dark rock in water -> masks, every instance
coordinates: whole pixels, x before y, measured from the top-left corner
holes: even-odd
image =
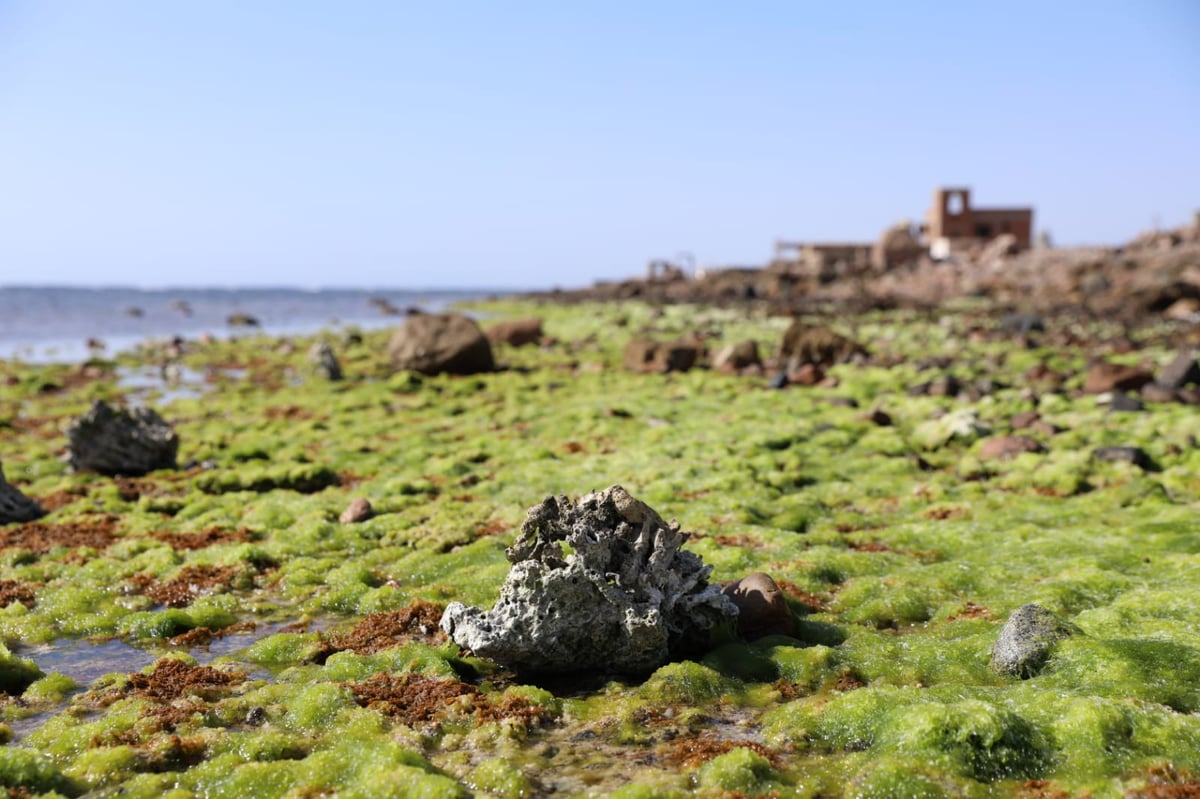
[[[394,367],[399,370],[408,370],[429,375],[445,373],[462,375],[494,371],[495,365],[490,344],[476,323],[468,317],[458,314],[421,314],[409,316],[393,335],[388,345],[388,355]]]
[[[674,656],[682,656],[706,645],[711,628],[736,618],[737,608],[718,586],[707,583],[711,570],[696,554],[682,550],[686,535],[618,485],[571,502],[565,497],[551,497],[529,510],[517,539],[505,554],[512,566],[494,608],[489,612],[454,601],[446,609],[440,626],[456,644],[517,671],[564,672],[596,670],[634,674],[650,672]],[[564,542],[571,552],[564,555]]]
[[[1153,471],[1156,467],[1154,461],[1145,451],[1138,447],[1128,446],[1107,446],[1094,449],[1091,457],[1096,460],[1110,462],[1124,462],[1132,464],[1146,471]]]
[[[1109,408],[1110,412],[1139,412],[1145,410],[1145,405],[1139,398],[1123,392],[1114,392],[1111,397],[1109,404]]]
[[[737,628],[738,634],[745,640],[752,641],[770,635],[795,635],[795,622],[782,591],[770,576],[761,572],[756,572],[726,585],[721,593],[730,598],[738,609]]]
[[[372,505],[366,498],[355,498],[347,507],[339,517],[339,521],[344,524],[359,523],[371,519],[374,514]]]
[[[19,489],[7,482],[3,472],[2,466],[0,466],[0,524],[31,521],[45,515],[45,510],[35,501],[25,496]]]
[[[503,321],[495,324],[487,329],[486,336],[491,344],[504,344],[516,347],[532,344],[538,344],[543,338],[543,323],[542,319],[534,317],[530,318]]]
[[[1002,333],[1026,335],[1033,332],[1044,332],[1046,328],[1043,318],[1037,314],[1021,313],[1011,313],[1004,316],[1000,321],[997,329]]]
[[[330,344],[324,340],[314,345],[309,355],[310,360],[314,363],[316,373],[320,376],[331,381],[339,381],[343,379],[343,372]]]
[[[256,328],[260,327],[260,323],[257,318],[247,313],[238,312],[229,315],[226,320],[228,325],[234,327],[251,327]]]
[[[76,471],[92,471],[111,476],[139,476],[158,469],[175,469],[179,442],[176,433],[156,412],[149,408],[115,409],[100,399],[82,416],[73,421],[68,428],[68,462]]]
[[[1161,386],[1172,389],[1178,389],[1190,384],[1200,384],[1200,366],[1189,350],[1181,350],[1173,360],[1160,373],[1156,383]]]
[[[1055,643],[1077,632],[1074,627],[1037,604],[1030,603],[1019,607],[1007,620],[992,650],[991,665],[997,671],[1024,679],[1035,676],[1047,662]]]
[[[876,408],[867,416],[868,420],[877,426],[886,427],[892,426],[894,422],[892,416],[882,409]]]

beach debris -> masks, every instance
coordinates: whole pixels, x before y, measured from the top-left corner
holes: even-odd
[[[45,515],[46,511],[35,501],[27,497],[18,489],[7,481],[3,472],[3,466],[0,464],[0,524],[31,521]]]
[[[566,496],[550,497],[529,510],[516,541],[505,553],[512,567],[491,612],[457,602],[448,605],[440,626],[460,646],[507,667],[530,672],[570,672],[594,670],[633,674],[645,673],[706,644],[710,630],[723,622],[732,622],[739,611],[731,598],[707,580],[712,570],[695,554],[681,549],[687,537],[675,523],[667,524],[655,511],[616,484],[572,502]]]
[[[112,407],[102,400],[97,400],[87,412],[73,421],[68,427],[68,463],[77,471],[92,471],[111,476],[139,476],[158,469],[175,469],[179,442],[177,435],[170,425],[154,410],[143,407],[129,409]]]
[[[791,636],[795,634],[795,621],[782,591],[770,576],[761,572],[756,572],[726,585],[721,592],[731,599],[738,610],[737,631],[741,638],[751,641],[770,635],[782,635]]]
[[[652,373],[685,372],[691,369],[697,362],[701,353],[701,348],[697,343],[687,341],[659,342],[643,339],[633,339],[627,344],[623,353],[623,364],[628,371]]]
[[[462,375],[493,371],[495,367],[491,346],[479,327],[472,319],[460,314],[429,314],[421,313],[410,316],[394,332],[388,346],[388,355],[396,370],[408,370],[428,375],[445,373]]]
[[[366,521],[372,518],[374,514],[373,508],[369,500],[360,497],[353,499],[347,507],[342,513],[339,518],[340,523],[345,524],[358,523]]]
[[[503,344],[516,347],[540,343],[543,337],[543,319],[534,317],[499,322],[489,327],[486,332],[486,337],[492,345]]]
[[[915,427],[911,436],[913,443],[927,450],[938,449],[956,440],[968,443],[991,433],[990,427],[979,419],[978,410],[969,407],[954,410],[938,418],[922,422]]]
[[[1017,608],[1005,623],[992,650],[991,665],[997,671],[1024,679],[1035,676],[1045,664],[1057,642],[1078,632],[1074,626],[1064,621],[1048,610],[1033,602]]]
[[[339,381],[343,379],[343,372],[331,345],[326,341],[320,341],[313,345],[309,353],[309,360],[314,363],[314,369],[317,375],[331,381]]]

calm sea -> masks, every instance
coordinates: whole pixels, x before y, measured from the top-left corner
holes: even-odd
[[[228,324],[229,316],[240,313],[257,319],[260,331],[271,335],[304,334],[353,326],[365,329],[397,325],[404,317],[385,313],[389,306],[401,313],[411,306],[434,312],[454,303],[497,294],[488,290],[302,290],[281,288],[259,289],[184,289],[83,288],[0,286],[0,359],[18,358],[31,362],[78,362],[88,357],[87,339],[103,341],[106,354],[130,348],[142,341],[179,335],[190,339],[205,333],[220,337],[247,332]]]

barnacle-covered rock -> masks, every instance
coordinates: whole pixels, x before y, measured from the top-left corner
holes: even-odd
[[[99,399],[84,415],[73,421],[67,430],[69,463],[76,471],[92,471],[107,475],[139,476],[155,470],[175,468],[179,441],[175,431],[158,413],[148,408],[116,409]]]
[[[551,497],[529,510],[519,536],[505,554],[512,566],[495,607],[489,612],[457,602],[448,605],[440,625],[457,644],[508,667],[532,672],[563,672],[597,670],[635,674],[649,672],[670,659],[705,644],[713,627],[736,618],[738,610],[718,586],[707,582],[711,571],[696,554],[681,549],[687,535],[618,485],[571,502],[566,496]]]

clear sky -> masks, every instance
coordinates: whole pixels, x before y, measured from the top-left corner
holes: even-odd
[[[253,0],[0,0],[0,283],[417,287],[454,286],[525,287],[574,286],[643,272],[646,260],[691,251],[700,265],[763,263],[777,239],[870,240],[890,222],[923,216],[936,184],[969,184],[979,206],[1029,205],[1057,243],[1117,243],[1152,225],[1182,225],[1200,205],[1200,3],[1195,0],[1007,0],[1003,2],[679,2],[647,0],[449,2]]]

